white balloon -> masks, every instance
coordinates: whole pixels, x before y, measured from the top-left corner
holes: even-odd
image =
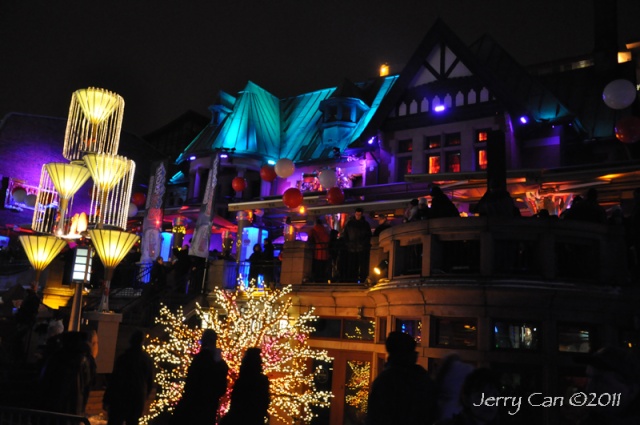
[[[128,217],[132,217],[136,215],[138,212],[138,207],[132,201],[129,205],[128,210]]]
[[[634,102],[637,94],[636,87],[630,81],[622,79],[618,79],[613,81],[612,81],[606,85],[603,91],[603,100],[608,107],[618,110],[626,108]]]
[[[294,162],[289,159],[285,158],[280,158],[276,163],[274,167],[277,176],[282,178],[286,178],[292,175],[295,171],[295,167]]]
[[[320,183],[324,188],[328,189],[336,186],[337,181],[337,177],[335,171],[331,169],[327,169],[320,172],[318,176]]]

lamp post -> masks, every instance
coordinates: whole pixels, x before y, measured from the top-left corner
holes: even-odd
[[[90,243],[85,246],[78,246],[76,249],[73,266],[72,275],[72,280],[75,284],[74,294],[68,327],[68,331],[79,331],[80,327],[82,308],[82,300],[84,287],[91,275],[92,257],[92,247]]]
[[[35,279],[32,284],[33,290],[37,293],[41,273],[62,250],[67,245],[66,241],[52,236],[44,235],[40,236],[32,235],[20,235],[19,239],[32,266],[36,272]]]
[[[98,310],[99,312],[109,312],[109,295],[110,283],[115,269],[125,256],[139,239],[137,235],[118,230],[96,229],[90,229],[89,234],[94,247],[100,258],[105,268],[104,286],[101,300]]]

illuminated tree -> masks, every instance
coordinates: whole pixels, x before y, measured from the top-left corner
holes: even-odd
[[[269,412],[273,422],[294,423],[297,419],[308,423],[314,416],[312,407],[329,407],[331,392],[317,390],[313,381],[318,370],[309,370],[310,360],[331,361],[326,352],[312,349],[308,345],[309,334],[313,329],[310,324],[317,319],[311,311],[289,319],[289,311],[292,302],[290,296],[291,286],[280,290],[263,292],[250,288],[245,291],[230,292],[215,290],[215,308],[205,309],[198,306],[197,312],[203,322],[203,328],[212,328],[218,333],[218,345],[229,368],[229,384],[226,396],[220,400],[220,414],[228,410],[229,398],[233,383],[237,378],[242,357],[247,348],[258,347],[262,348],[263,368],[270,381],[271,401]],[[197,352],[201,329],[192,330],[187,327],[181,311],[174,315],[166,307],[161,309],[160,317],[155,320],[165,326],[166,338],[153,340],[145,349],[153,356],[157,371],[156,381],[159,387],[156,399],[152,402],[149,415],[144,418],[145,422],[165,411],[171,412],[181,395],[187,370],[193,354]]]

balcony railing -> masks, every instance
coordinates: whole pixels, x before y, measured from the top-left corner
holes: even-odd
[[[552,219],[519,218],[509,219],[496,219],[485,217],[435,219],[408,223],[390,228],[380,235],[377,245],[388,256],[389,266],[386,278],[392,280],[407,278],[452,276],[513,277],[550,281],[577,281],[601,284],[620,285],[628,282],[629,278],[624,231],[621,226]],[[377,248],[374,240],[373,249]]]

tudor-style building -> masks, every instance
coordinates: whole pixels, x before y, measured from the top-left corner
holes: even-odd
[[[529,72],[520,66],[487,35],[467,47],[443,22],[437,21],[400,74],[374,78],[362,83],[343,82],[341,86],[280,99],[250,81],[237,96],[221,93],[210,123],[177,159],[184,169],[172,182],[187,187],[188,197],[195,206],[202,197],[211,155],[228,150],[219,168],[214,210],[231,221],[234,213],[247,226],[260,228],[259,237],[277,236],[283,217],[291,216],[301,232],[321,216],[337,231],[356,206],[363,206],[370,218],[377,212],[400,218],[406,202],[413,197],[427,197],[429,185],[438,183],[466,217],[428,220],[403,224],[399,221],[372,241],[371,267],[387,259],[388,271],[372,287],[351,282],[309,283],[311,250],[302,240],[287,241],[282,252],[281,283],[294,285],[295,309],[292,315],[313,308],[320,318],[311,345],[329,350],[334,359],[328,373],[317,385],[333,390],[335,397],[330,410],[319,412],[318,424],[361,424],[363,413],[353,397],[364,389],[352,377],[368,369],[372,380],[385,362],[384,338],[391,329],[408,332],[419,341],[419,363],[432,370],[445,355],[455,352],[464,360],[478,366],[490,366],[498,372],[504,389],[512,395],[539,391],[553,396],[584,383],[579,357],[605,344],[633,347],[640,343],[637,278],[629,270],[622,226],[531,217],[544,208],[554,217],[566,209],[574,196],[596,187],[603,205],[630,212],[633,188],[640,186],[637,147],[616,141],[614,124],[622,117],[639,113],[637,101],[622,110],[613,110],[602,103],[602,91],[607,83],[620,78],[636,83],[633,62],[619,64],[601,51],[552,73]],[[508,189],[523,218],[474,217],[474,207],[487,190],[487,179]],[[284,157],[293,160],[297,169],[293,176],[270,183],[260,180],[259,167]],[[346,199],[343,205],[331,205],[317,179],[319,171],[335,170]],[[531,409],[510,420],[520,424],[558,423],[566,412],[556,409]],[[280,196],[290,186],[303,190],[305,211],[286,209]],[[208,285],[228,285],[214,260]],[[241,175],[249,182],[242,194],[232,191],[231,179]],[[186,206],[166,214],[195,214],[197,209]],[[246,219],[259,212],[253,226]]]

